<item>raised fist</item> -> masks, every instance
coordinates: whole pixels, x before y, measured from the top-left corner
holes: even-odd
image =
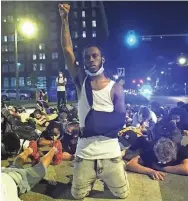
[[[66,18],[68,16],[70,9],[70,5],[68,4],[60,4],[58,5],[59,7],[59,12],[61,17]]]

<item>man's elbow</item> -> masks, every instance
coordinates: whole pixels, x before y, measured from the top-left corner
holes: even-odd
[[[68,55],[73,54],[73,51],[71,47],[68,47],[62,46],[64,54],[66,55],[64,56]]]

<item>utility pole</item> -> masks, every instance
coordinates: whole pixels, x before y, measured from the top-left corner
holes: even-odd
[[[19,97],[19,72],[18,57],[18,35],[17,26],[17,22],[15,22],[15,39],[14,37],[15,41],[15,65],[16,69],[15,67],[16,73],[15,72],[16,81],[16,100],[17,100],[21,99]]]

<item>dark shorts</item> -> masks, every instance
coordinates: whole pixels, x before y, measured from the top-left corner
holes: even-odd
[[[29,185],[31,189],[42,180],[46,173],[46,169],[41,162],[32,167],[26,168],[24,169],[26,173],[26,177],[27,181],[26,181]],[[10,166],[10,168],[14,168],[23,169],[23,167],[19,165],[16,161],[16,159],[13,164],[13,165]]]

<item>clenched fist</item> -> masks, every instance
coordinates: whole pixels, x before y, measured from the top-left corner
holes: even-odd
[[[59,11],[60,15],[62,18],[66,18],[68,16],[70,9],[70,5],[66,4],[61,4],[57,5],[59,6]]]

